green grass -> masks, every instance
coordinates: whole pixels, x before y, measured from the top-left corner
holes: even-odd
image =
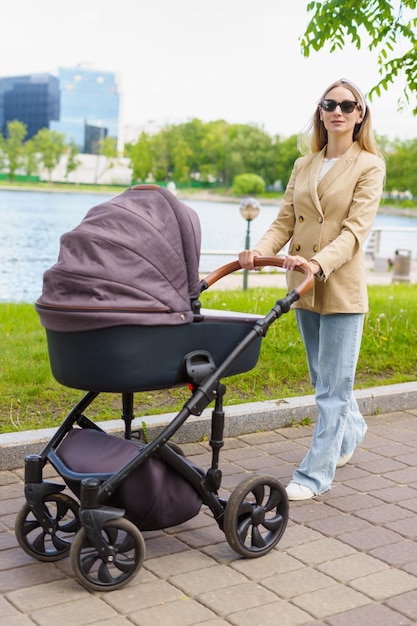
[[[45,334],[32,304],[0,304],[0,432],[20,431],[58,426],[73,406],[82,396],[83,392],[63,387],[54,380],[50,372]],[[389,286],[369,286],[370,312],[366,317],[363,341],[357,372],[356,387],[362,388],[417,380],[417,310],[415,306],[417,295],[417,285],[394,284]],[[295,315],[291,312],[283,316],[272,325],[262,343],[260,358],[256,366],[249,372],[225,379],[227,390],[224,404],[232,404],[281,398],[312,393],[303,346],[296,327]],[[235,310],[266,314],[284,291],[271,288],[250,288],[246,291],[209,291],[202,293],[201,300],[204,307],[228,310]],[[189,397],[188,388],[135,394],[135,416],[141,416],[178,411]],[[101,394],[89,410],[88,417],[100,420],[120,418],[120,398],[115,394]]]

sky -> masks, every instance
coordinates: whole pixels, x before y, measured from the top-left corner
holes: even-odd
[[[309,120],[322,93],[335,79],[346,77],[359,85],[365,93],[379,80],[377,54],[366,49],[358,51],[350,45],[342,51],[330,54],[328,50],[312,53],[307,59],[302,56],[299,40],[312,15],[306,8],[309,0],[144,0],[72,0],[64,5],[56,0],[21,0],[7,4],[7,10],[2,12],[2,36],[0,40],[0,77],[42,72],[57,73],[59,67],[83,66],[117,73],[121,98],[121,118],[123,123],[140,126],[150,124],[175,124],[198,118],[205,122],[222,118],[230,123],[255,124],[269,133],[285,137],[301,132]],[[417,137],[417,119],[410,110],[398,112],[398,102],[404,86],[399,82],[395,87],[370,103],[375,131],[390,138],[413,139]]]

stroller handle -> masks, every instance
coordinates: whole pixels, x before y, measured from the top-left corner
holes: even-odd
[[[202,282],[204,286],[202,290],[206,289],[216,282],[220,279],[242,268],[239,261],[233,261],[218,268],[205,277]],[[303,273],[305,277],[303,281],[295,290],[300,297],[309,291],[313,284],[314,276],[307,264],[302,263],[293,271],[297,271]],[[284,258],[273,256],[255,257],[254,262],[255,267],[264,267],[268,266],[283,267]]]

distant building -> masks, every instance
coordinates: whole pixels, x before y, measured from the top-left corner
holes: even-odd
[[[75,68],[60,68],[58,73],[61,107],[59,121],[51,123],[50,129],[65,134],[67,143],[74,141],[80,151],[86,153],[98,153],[98,142],[108,136],[114,138],[117,144],[119,121],[119,96],[116,75],[110,72],[105,72],[77,67]]]
[[[28,139],[36,134],[41,128],[49,128],[65,135],[65,143],[74,142],[81,153],[97,154],[100,140],[108,136],[115,139],[117,146],[119,131],[119,96],[116,75],[113,73],[78,67],[74,68],[59,68],[58,77],[47,74],[38,74],[0,79],[0,125],[3,135],[7,134],[7,122],[17,119],[28,125]]]
[[[58,78],[49,74],[35,74],[30,75],[10,77],[0,79],[0,129],[4,137],[7,135],[7,125],[9,121],[19,120],[27,125],[27,139],[31,138],[42,128],[49,128],[52,121],[60,118],[60,95]]]

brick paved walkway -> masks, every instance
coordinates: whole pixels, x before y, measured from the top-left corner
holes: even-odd
[[[239,626],[375,626],[404,626],[417,623],[417,409],[368,417],[369,432],[349,465],[339,469],[333,489],[314,500],[291,504],[289,525],[278,546],[263,558],[244,560],[232,551],[208,510],[202,509],[198,516],[183,525],[164,531],[145,534],[147,553],[144,564],[137,577],[125,588],[114,592],[90,593],[76,582],[68,559],[53,563],[42,563],[29,558],[17,544],[13,530],[16,515],[23,502],[23,470],[0,472],[0,625],[15,626],[90,625],[119,626],[133,624],[139,626],[219,626],[224,623]],[[221,455],[223,474],[222,490],[226,498],[247,472],[268,473],[286,484],[309,442],[313,426],[296,426],[228,439]],[[211,460],[206,443],[183,445],[186,455],[207,468]]]

